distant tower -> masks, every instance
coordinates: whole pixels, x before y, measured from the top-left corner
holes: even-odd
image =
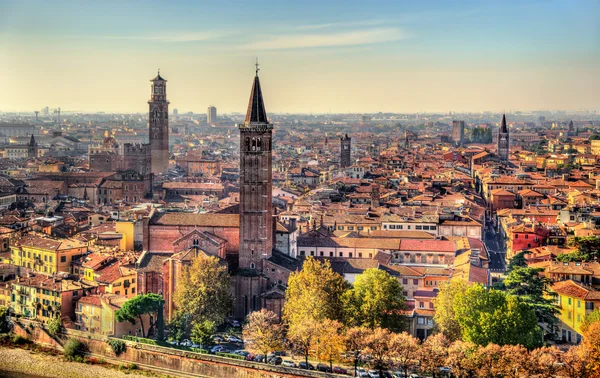
[[[173,116],[178,116],[178,109],[174,108],[173,111]]]
[[[464,121],[454,120],[453,123],[452,138],[454,142],[458,145],[462,145],[464,140],[464,135],[465,123]]]
[[[56,120],[56,124],[59,128],[61,125],[61,111],[60,107],[53,112],[57,115]]]
[[[264,259],[271,256],[273,244],[272,175],[272,133],[273,125],[268,121],[260,84],[257,65],[256,72],[247,111],[245,122],[238,125],[240,133],[240,218],[239,267],[261,273],[263,269],[262,263]]]
[[[39,111],[35,111],[35,117],[36,121],[39,121]]]
[[[351,158],[351,139],[346,133],[345,136],[341,138],[341,148],[340,163],[340,167],[343,168],[348,167],[352,165]]]
[[[28,144],[28,158],[33,158],[37,157],[38,153],[38,146],[33,134],[31,134],[31,136],[30,140]]]
[[[409,147],[409,140],[408,131],[406,128],[404,135],[404,147],[408,149]]]
[[[209,106],[207,110],[207,123],[215,123],[217,120],[217,108],[213,106]]]
[[[509,142],[509,131],[506,122],[505,115],[503,114],[501,125],[498,135],[497,146],[497,153],[501,161],[506,162],[508,161],[510,143]]]
[[[151,172],[154,174],[162,174],[166,172],[168,168],[169,154],[168,108],[169,103],[166,97],[166,80],[161,77],[159,73],[152,81],[151,98],[148,102],[149,106],[149,133],[151,152]]]
[[[568,127],[568,131],[567,135],[570,136],[576,136],[577,134],[577,133],[574,127],[572,119],[569,123]]]

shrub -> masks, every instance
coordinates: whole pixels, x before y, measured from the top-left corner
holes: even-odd
[[[48,321],[47,326],[48,331],[51,336],[57,337],[62,331],[62,322],[60,318],[56,317]]]
[[[13,334],[11,338],[11,343],[17,345],[22,345],[27,343],[30,341],[25,338],[19,335],[15,334]]]
[[[208,350],[200,348],[195,348],[191,347],[190,350],[197,353],[201,353],[208,354],[209,352]]]
[[[8,308],[6,307],[0,306],[0,333],[7,333],[10,331],[10,327],[8,315]]]
[[[137,370],[139,368],[137,364],[133,363],[129,363],[128,365],[128,369],[131,370]]]
[[[70,338],[65,344],[63,353],[65,357],[69,360],[80,362],[84,359],[88,352],[88,348],[86,344],[79,340],[74,338]]]
[[[126,348],[126,344],[124,341],[117,339],[112,339],[112,338],[108,340],[108,343],[111,347],[116,356],[118,356],[124,352],[125,352]]]
[[[240,355],[231,353],[217,352],[215,355],[223,357],[227,357],[229,358],[245,360],[245,357]]]

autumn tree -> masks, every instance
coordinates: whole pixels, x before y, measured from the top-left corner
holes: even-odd
[[[341,296],[348,289],[349,285],[342,276],[336,273],[331,268],[330,263],[327,259],[322,263],[310,256],[304,262],[302,270],[290,274],[286,291],[286,300],[283,309],[283,318],[290,328],[304,319],[309,319],[316,323],[324,319],[342,320],[343,309]]]
[[[504,377],[509,378],[520,378],[526,374],[529,351],[524,347],[520,345],[504,345],[502,348],[502,365],[501,365]]]
[[[401,368],[404,372],[407,377],[408,375],[408,369],[417,362],[420,355],[420,349],[419,340],[405,332],[401,333],[392,334],[389,341],[392,359],[395,365]]]
[[[304,357],[306,363],[308,364],[308,358],[312,347],[318,334],[318,330],[313,320],[308,318],[300,319],[294,321],[289,327],[287,334],[288,339],[292,344],[293,349]]]
[[[592,373],[589,368],[585,347],[581,346],[574,346],[570,348],[565,352],[559,355],[559,359],[561,368],[560,372],[562,376],[569,378],[585,378],[590,377]]]
[[[216,257],[212,256],[198,255],[189,267],[185,267],[178,278],[174,296],[174,302],[177,313],[191,323],[192,327],[197,324],[204,324],[208,321],[218,325],[222,323],[234,304],[231,292],[229,275],[226,266]]]
[[[440,290],[437,296],[433,301],[436,310],[434,316],[434,321],[437,329],[447,337],[451,341],[461,340],[461,330],[460,325],[456,317],[454,309],[454,304],[455,298],[459,293],[463,293],[468,287],[467,283],[461,280],[451,281],[440,285]]]
[[[344,293],[342,299],[344,305],[345,319],[347,324],[351,326],[365,326],[373,329],[377,327],[387,328],[393,331],[399,331],[405,328],[405,320],[402,312],[405,308],[405,299],[403,293],[403,289],[398,280],[385,271],[375,268],[371,268],[366,270],[361,274],[357,276],[352,288]]]
[[[456,341],[449,347],[448,351],[447,366],[451,368],[453,376],[460,378],[470,378],[476,373],[477,368],[474,357],[477,350],[477,345],[471,342]]]
[[[283,339],[284,341],[283,327],[275,313],[265,309],[253,312],[247,317],[247,322],[243,329],[243,333],[246,349],[253,353],[267,356],[270,352],[283,349]]]
[[[126,301],[115,313],[115,318],[117,322],[129,321],[130,323],[135,324],[139,322],[141,329],[142,337],[149,337],[155,326],[157,329],[157,337],[159,340],[163,340],[164,324],[163,312],[164,310],[164,300],[162,296],[157,294],[150,293],[146,294],[141,294]],[[145,332],[145,328],[142,316],[148,314],[150,321],[148,333]]]
[[[583,335],[583,342],[582,344],[586,358],[590,378],[600,378],[600,322],[595,322],[589,325]]]
[[[600,322],[600,309],[596,309],[590,313],[585,316],[580,326],[581,332],[584,334],[592,323]]]
[[[552,378],[557,376],[561,368],[559,360],[560,351],[555,347],[541,347],[532,350],[529,355],[528,363],[527,364],[529,376],[535,376],[541,378]]]
[[[371,331],[364,327],[352,327],[346,331],[346,336],[345,340],[346,344],[346,349],[347,353],[351,354],[354,371],[355,377],[357,373],[358,364],[360,361],[361,355],[366,346],[365,342],[366,336]]]
[[[422,370],[431,374],[433,378],[439,375],[439,368],[445,365],[448,355],[448,349],[450,345],[449,339],[443,333],[438,333],[429,337],[421,344],[419,361]]]
[[[472,285],[463,292],[457,293],[453,305],[454,312],[461,331],[462,340],[485,346],[490,343],[495,343],[500,345],[511,344],[521,344],[528,348],[533,348],[541,343],[541,334],[534,311],[526,304],[515,297],[494,289],[488,290],[480,285]]]
[[[334,320],[326,319],[317,325],[317,334],[315,338],[314,345],[317,354],[317,358],[322,361],[328,362],[332,371],[333,367],[333,361],[338,360],[345,349],[345,338],[342,332],[342,324]]]
[[[379,371],[381,377],[383,370],[387,369],[390,365],[392,354],[391,344],[390,341],[392,334],[388,329],[382,328],[374,328],[367,333],[364,338],[365,346],[364,353],[372,355],[372,360],[373,368]]]
[[[478,376],[492,378],[504,377],[503,360],[503,351],[502,347],[496,344],[491,343],[484,347],[479,346],[473,354],[473,359],[477,368],[477,372]]]

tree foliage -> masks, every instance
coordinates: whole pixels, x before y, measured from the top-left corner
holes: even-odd
[[[503,282],[503,284],[508,294],[516,296],[534,310],[538,322],[546,324],[552,333],[558,321],[557,316],[558,312],[558,308],[548,296],[548,289],[552,281],[540,274],[545,270],[541,268],[532,268],[528,267],[514,266],[510,271]]]
[[[585,316],[580,327],[582,333],[585,333],[590,325],[594,323],[600,322],[600,309],[596,309],[590,313]]]
[[[541,344],[541,331],[537,323],[535,312],[526,304],[516,297],[494,289],[488,290],[480,285],[472,285],[463,292],[459,292],[454,299],[453,306],[454,312],[461,331],[462,340],[485,346],[490,343],[502,345],[508,344],[515,345],[519,344],[531,349]]]
[[[217,257],[198,255],[189,267],[184,268],[179,277],[174,295],[174,304],[180,316],[184,316],[193,324],[199,324],[205,321],[210,321],[217,325],[221,324],[229,313],[233,304],[233,298],[231,292],[229,275],[226,268]]]
[[[283,349],[283,328],[276,314],[263,308],[262,310],[253,312],[247,317],[247,322],[243,329],[243,333],[246,349],[253,353],[266,356],[271,352]]]
[[[327,259],[322,263],[310,257],[305,260],[302,270],[290,274],[286,295],[286,300],[283,309],[283,318],[290,328],[304,319],[309,319],[314,322],[318,322],[324,319],[341,320],[343,314],[342,295],[348,288],[348,284],[343,277],[333,271]]]
[[[8,314],[8,307],[6,307],[0,306],[0,333],[8,333],[10,330],[10,326]]]
[[[51,336],[57,337],[62,331],[62,323],[61,319],[58,316],[51,319],[47,322],[47,326],[48,332]]]
[[[128,321],[133,324],[139,322],[143,337],[148,337],[153,331],[156,326],[157,330],[157,338],[162,341],[164,329],[164,320],[163,316],[164,306],[164,300],[162,296],[154,293],[150,293],[146,294],[141,294],[125,302],[119,310],[115,311],[115,319],[119,322]],[[149,315],[150,323],[147,334],[145,328],[143,320],[143,315]]]
[[[389,340],[392,360],[395,366],[401,368],[404,372],[407,377],[410,366],[418,364],[418,359],[420,356],[420,341],[407,333],[400,333],[392,334]]]
[[[118,339],[110,338],[107,342],[117,357],[126,351],[126,343],[122,340]]]
[[[340,356],[345,350],[345,339],[342,330],[342,324],[334,320],[326,319],[317,326],[318,331],[315,338],[314,347],[319,360],[329,363],[331,369],[333,369],[333,362],[339,360]]]
[[[568,246],[576,249],[576,251],[565,254],[561,254],[556,257],[556,261],[567,262],[583,261],[587,262],[600,259],[600,239],[595,236],[589,236],[585,237],[574,237],[569,239]]]
[[[403,329],[405,325],[404,317],[402,313],[406,306],[402,287],[396,278],[390,276],[387,272],[374,268],[366,270],[356,278],[353,287],[345,292],[342,297],[344,307],[346,323],[351,326],[365,326],[373,329],[377,327],[387,328],[394,331],[399,331]]]
[[[438,333],[427,338],[423,343],[421,349],[420,365],[422,370],[431,374],[435,378],[439,373],[439,367],[445,366],[448,355],[448,349],[450,345],[449,339],[442,333]]]
[[[447,337],[451,341],[461,340],[461,329],[454,310],[454,302],[457,295],[467,290],[467,284],[463,281],[451,281],[440,285],[440,290],[437,296],[433,301],[435,309],[434,319],[437,329]]]
[[[83,342],[79,340],[74,338],[70,338],[65,344],[63,348],[63,355],[69,360],[78,361],[82,361],[84,357],[88,354],[88,349],[87,345]]]
[[[492,142],[493,138],[491,129],[487,127],[479,127],[477,126],[472,129],[470,138],[472,143],[480,143],[487,144]]]
[[[600,322],[595,322],[587,327],[586,331],[583,335],[583,341],[582,345],[584,349],[585,357],[586,364],[591,377],[600,378]]]
[[[191,329],[191,339],[194,343],[199,344],[204,346],[209,345],[213,342],[212,338],[216,330],[216,325],[212,320],[205,319],[205,320],[193,322]]]

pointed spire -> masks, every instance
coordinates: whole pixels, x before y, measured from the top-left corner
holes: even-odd
[[[29,144],[31,146],[35,146],[36,142],[35,141],[34,135],[32,133],[31,136]]]
[[[503,114],[502,122],[501,124],[501,128],[500,132],[503,133],[508,133],[508,130],[506,122],[505,114]]]
[[[246,124],[251,123],[268,123],[268,121],[263,98],[258,74],[259,68],[257,59],[256,68],[256,74],[253,85],[249,102],[245,122]]]
[[[158,69],[157,76],[153,79],[150,81],[167,81],[161,77],[160,73],[160,69]]]

